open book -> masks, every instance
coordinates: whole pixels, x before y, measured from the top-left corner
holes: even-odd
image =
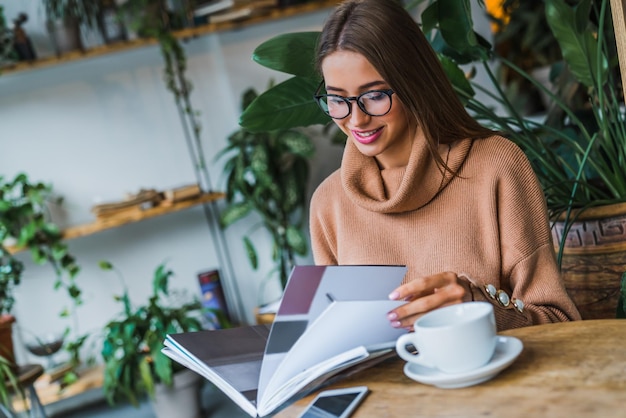
[[[255,325],[226,329],[173,334],[168,335],[164,343],[163,353],[212,382],[252,417],[263,417],[273,413],[323,385],[331,379],[364,367],[394,354],[395,341],[405,330],[392,328],[386,317],[387,312],[404,302],[388,300],[387,295],[400,284],[406,272],[406,266],[295,266],[287,284],[273,325]]]

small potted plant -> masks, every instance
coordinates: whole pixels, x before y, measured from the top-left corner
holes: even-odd
[[[105,368],[103,389],[109,403],[114,404],[125,399],[135,406],[147,395],[155,403],[154,410],[158,416],[196,417],[200,408],[197,398],[200,380],[198,375],[172,361],[160,351],[167,334],[173,333],[197,331],[203,329],[203,308],[201,302],[194,297],[190,300],[176,301],[176,293],[169,290],[169,280],[173,273],[163,262],[155,270],[153,280],[153,291],[145,305],[133,306],[122,276],[111,263],[103,261],[99,263],[102,269],[116,271],[124,286],[123,294],[115,299],[122,304],[122,310],[117,317],[106,324],[102,353]],[[163,395],[174,395],[177,383],[181,383],[178,392],[181,397],[180,401],[162,399]],[[220,312],[215,312],[222,327],[230,326]],[[176,414],[168,415],[169,408],[175,408]]]
[[[42,0],[45,13],[47,19],[46,24],[54,46],[56,54],[58,55],[75,50],[84,50],[81,34],[81,24],[91,27],[95,26],[99,8],[99,0]]]

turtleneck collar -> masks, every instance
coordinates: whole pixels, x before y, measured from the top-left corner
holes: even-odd
[[[404,167],[392,168],[380,170],[374,158],[363,155],[349,139],[347,143],[342,160],[341,171],[342,185],[349,198],[357,205],[369,211],[384,213],[399,213],[419,209],[427,204],[450,182],[452,175],[437,165],[424,142],[416,139],[413,144],[408,164]],[[472,142],[469,138],[449,144],[439,145],[439,153],[452,171],[456,172],[461,166],[469,152]]]

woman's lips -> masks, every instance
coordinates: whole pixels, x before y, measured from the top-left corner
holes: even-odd
[[[359,143],[364,144],[369,144],[375,141],[379,138],[382,133],[382,127],[374,130],[360,131],[353,130],[351,131],[354,137]]]

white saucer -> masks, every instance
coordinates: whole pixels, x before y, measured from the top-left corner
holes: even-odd
[[[442,388],[460,388],[475,385],[491,379],[508,366],[517,358],[523,349],[523,345],[521,341],[515,337],[503,336],[498,336],[494,354],[489,363],[477,369],[468,372],[451,374],[444,373],[436,369],[430,368],[413,363],[407,363],[404,367],[404,373],[410,378],[421,383],[432,385]]]

